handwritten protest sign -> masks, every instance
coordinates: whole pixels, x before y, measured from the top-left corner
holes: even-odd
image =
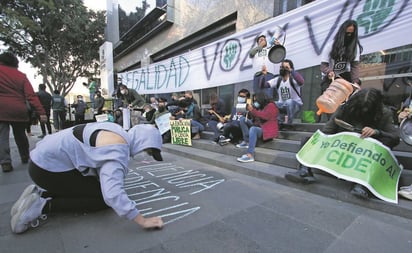
[[[170,125],[169,120],[170,122],[171,113],[166,113],[160,116],[155,119],[156,126],[157,126],[159,130],[162,135],[166,132],[171,129]]]
[[[189,120],[170,120],[171,134],[171,143],[174,144],[192,146],[191,139],[191,121]]]
[[[312,136],[301,149],[296,156],[299,162],[309,167],[314,167],[329,173],[337,177],[360,184],[366,187],[377,197],[385,201],[393,203],[398,203],[398,195],[397,193],[399,178],[403,168],[397,161],[395,157],[389,149],[377,140],[370,138],[361,139],[359,133],[345,132],[332,135],[327,135],[318,130]]]

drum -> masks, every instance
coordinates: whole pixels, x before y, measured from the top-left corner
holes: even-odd
[[[412,118],[407,118],[403,120],[400,125],[400,135],[401,139],[407,144],[410,145],[412,145]]]

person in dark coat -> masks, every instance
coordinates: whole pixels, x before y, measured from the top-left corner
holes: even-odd
[[[38,90],[37,95],[39,98],[40,102],[42,105],[45,111],[47,118],[46,122],[40,122],[41,132],[42,130],[42,135],[41,135],[37,137],[42,138],[47,135],[46,134],[46,126],[47,128],[48,134],[52,134],[52,130],[50,120],[51,107],[52,101],[52,97],[50,93],[46,92],[46,85],[44,84],[39,84],[39,92]]]

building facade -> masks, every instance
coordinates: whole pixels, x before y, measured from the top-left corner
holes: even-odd
[[[333,37],[341,23],[348,19],[355,19],[359,25],[359,38],[364,49],[361,58],[361,73],[362,87],[373,87],[383,90],[386,96],[387,104],[397,111],[403,98],[410,93],[412,78],[412,36],[408,35],[409,24],[412,20],[412,2],[405,0],[387,1],[381,4],[370,1],[344,0],[332,1],[323,0],[311,1],[298,0],[294,1],[244,0],[231,1],[225,0],[168,0],[167,3],[157,6],[117,41],[113,41],[113,58],[114,84],[118,80],[142,94],[167,97],[170,93],[193,90],[198,94],[202,105],[209,104],[208,97],[211,92],[215,92],[227,101],[228,112],[234,103],[233,99],[241,88],[252,90],[253,73],[251,60],[248,56],[248,52],[255,44],[257,36],[264,34],[270,39],[278,26],[286,32],[283,41],[287,52],[285,57],[295,62],[295,69],[302,73],[305,79],[303,90],[304,110],[317,110],[315,102],[320,93],[321,74],[319,68],[321,55],[325,46]],[[278,73],[279,64],[273,64],[268,67],[274,73]]]

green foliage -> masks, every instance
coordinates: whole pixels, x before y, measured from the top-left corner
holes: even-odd
[[[59,90],[64,95],[70,91],[78,77],[91,77],[98,73],[99,61],[99,48],[104,42],[105,12],[89,10],[84,6],[82,0],[2,0],[0,4],[0,40],[17,55],[34,66],[43,77],[43,81],[50,90]]]

